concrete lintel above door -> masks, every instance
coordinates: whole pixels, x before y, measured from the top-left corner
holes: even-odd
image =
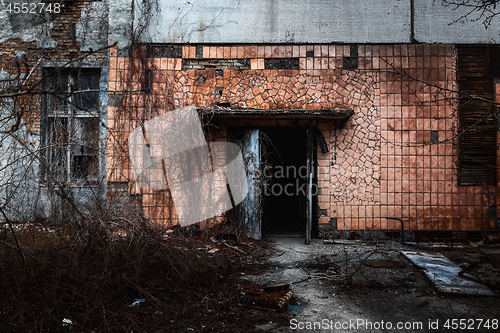
[[[210,115],[219,118],[242,119],[310,119],[341,120],[347,119],[354,114],[354,110],[350,109],[289,109],[274,109],[270,110],[264,109],[245,109],[226,107],[214,107],[212,108],[203,108],[199,109],[200,114]]]

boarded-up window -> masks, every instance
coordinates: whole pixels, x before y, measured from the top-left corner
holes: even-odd
[[[492,46],[457,46],[457,67],[459,98],[459,130],[461,134],[459,138],[459,185],[494,185],[496,181],[496,151],[497,123],[495,115],[494,94],[494,78],[500,74],[500,48]]]

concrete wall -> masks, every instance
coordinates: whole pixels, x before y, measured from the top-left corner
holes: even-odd
[[[462,8],[454,10],[453,6],[444,7],[440,5],[440,1],[428,0],[419,0],[415,2],[415,37],[416,41],[423,43],[482,44],[495,44],[500,42],[500,19],[497,17],[492,21],[490,26],[486,29],[484,23],[484,18],[480,18],[478,14],[474,13],[469,17],[469,20],[459,19],[471,9]],[[499,7],[495,11],[499,10]]]
[[[226,0],[218,1],[207,0],[194,2],[178,1],[160,1],[160,15],[154,18],[146,33],[140,39],[146,42],[152,38],[154,42],[191,43],[215,42],[240,43],[305,43],[340,42],[358,43],[375,42],[379,43],[400,42],[410,42],[410,1],[391,1],[375,0],[359,1],[323,0],[307,1],[261,0],[239,1]]]
[[[497,17],[486,30],[481,20],[460,20],[456,24],[448,25],[467,13],[465,7],[455,10],[451,7],[443,7],[440,1],[428,0],[417,0],[413,7],[410,0],[362,0],[355,1],[307,0],[294,1],[286,0],[253,0],[243,1],[215,0],[192,1],[171,0],[159,2],[148,11],[136,3],[134,27],[139,41],[161,43],[410,43],[413,35],[416,41],[428,43],[496,43],[500,30],[500,22]],[[126,45],[131,29],[130,0],[116,0],[111,3],[110,24],[112,28],[110,42],[120,41],[120,46]],[[470,18],[475,19],[478,15],[472,14]],[[143,32],[141,26],[148,26]],[[412,25],[412,8],[414,21]],[[152,14],[145,16],[144,12]]]

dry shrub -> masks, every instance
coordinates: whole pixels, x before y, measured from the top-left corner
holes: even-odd
[[[70,328],[74,331],[128,331],[132,328],[137,329],[134,325],[134,315],[139,309],[125,306],[137,299],[146,299],[146,303],[160,306],[167,301],[166,295],[191,288],[209,287],[232,272],[229,260],[209,258],[205,251],[195,250],[198,246],[193,239],[171,236],[170,237],[146,224],[124,220],[104,222],[98,219],[88,219],[82,224],[69,228],[40,226],[25,228],[18,232],[21,254],[15,242],[9,236],[0,243],[0,320],[3,332],[49,332],[68,331],[69,327],[63,327],[62,320],[68,318],[77,323]]]

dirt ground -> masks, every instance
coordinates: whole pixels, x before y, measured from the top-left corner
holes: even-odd
[[[273,238],[270,254],[265,260],[266,268],[258,273],[240,272],[243,280],[253,284],[268,285],[291,283],[294,293],[294,300],[283,315],[290,316],[286,324],[262,320],[256,323],[255,332],[442,332],[500,332],[500,303],[498,297],[486,297],[439,294],[422,272],[407,260],[399,251],[415,249],[393,241],[377,243],[367,243],[360,241],[342,241],[338,240],[334,243],[326,243],[322,240],[313,240],[307,246],[302,238]],[[442,246],[434,248],[459,265],[464,266],[475,261],[480,261],[473,273],[486,281],[499,285],[500,271],[476,248],[467,246],[446,247]],[[370,267],[362,263],[366,259],[391,259],[401,263],[401,268],[382,268]]]
[[[490,297],[440,295],[422,272],[401,255],[401,251],[415,249],[394,241],[372,242],[343,240],[327,241],[316,239],[306,246],[302,238],[276,238],[259,241],[238,237],[224,229],[162,236],[139,229],[132,237],[115,239],[104,246],[96,241],[91,251],[84,251],[85,247],[66,241],[68,230],[42,232],[43,226],[32,226],[17,230],[20,248],[8,238],[1,239],[0,300],[0,332],[155,332],[279,333],[299,332],[499,332],[500,304],[498,296]],[[471,272],[500,292],[500,271],[475,247],[465,245],[450,247],[437,244],[421,244],[440,252],[462,268],[474,262],[478,263]],[[258,308],[246,304],[241,292],[250,285],[272,286],[279,284],[291,285],[295,296],[283,312],[274,312],[262,306]],[[395,268],[379,268],[368,266],[369,260],[391,260]],[[95,233],[94,241],[104,239]]]

